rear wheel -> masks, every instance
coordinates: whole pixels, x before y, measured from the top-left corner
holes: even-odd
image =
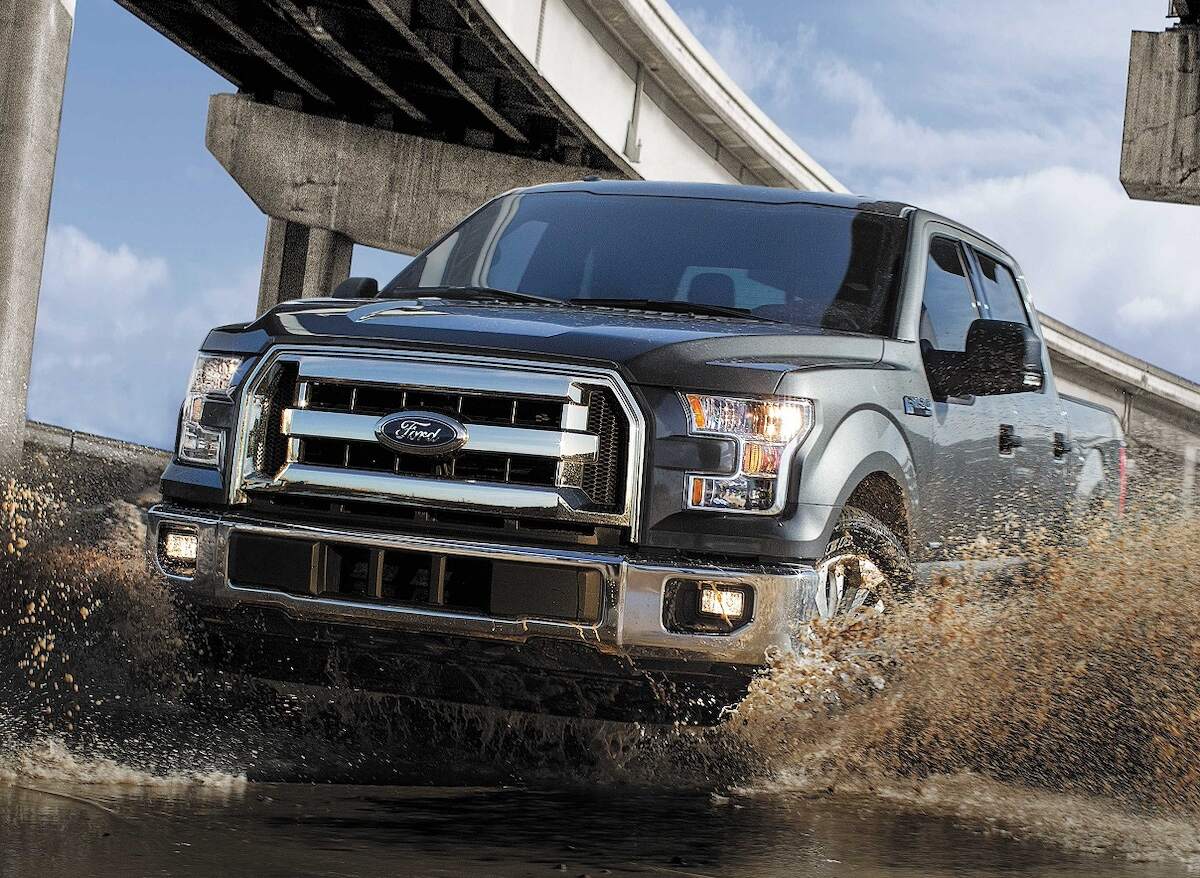
[[[880,612],[912,590],[913,572],[907,550],[899,537],[875,516],[854,507],[847,507],[841,515],[825,552],[817,565],[818,581],[816,604],[818,617],[825,619],[842,617],[859,612]]]

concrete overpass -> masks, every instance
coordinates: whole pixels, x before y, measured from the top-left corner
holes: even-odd
[[[1132,33],[1120,171],[1120,180],[1131,198],[1200,205],[1200,125],[1196,124],[1200,97],[1200,0],[1169,0],[1167,14],[1174,21],[1162,32],[1139,31]],[[1196,414],[1200,409],[1200,388],[1084,338],[1081,343],[1090,350],[1080,354],[1087,359],[1103,358],[1113,365],[1108,385],[1123,384],[1131,394],[1131,411],[1141,406],[1159,425],[1155,431],[1182,461],[1181,493],[1189,508],[1195,503],[1198,451]],[[1062,333],[1070,346],[1079,348],[1081,340]],[[1181,272],[1191,269],[1186,257],[1178,262]]]
[[[212,97],[207,128],[208,148],[267,216],[259,311],[290,295],[321,296],[348,274],[354,243],[412,254],[483,200],[513,186],[585,176],[704,180],[838,191],[845,188],[790,139],[735,85],[663,0],[115,0],[232,83],[239,93]],[[0,204],[26,180],[19,221],[0,215],[0,363],[17,365],[0,370],[0,460],[24,421],[24,379],[33,329],[41,254],[73,0],[0,0],[0,82],[30,84],[27,89],[5,85],[0,109]],[[1200,396],[1187,384],[1050,320],[1046,337],[1065,389],[1114,406],[1137,438],[1161,424],[1176,431],[1156,442],[1181,461],[1199,433]],[[15,224],[21,238],[13,248],[5,237]],[[9,45],[32,46],[30,51],[5,54]],[[4,131],[25,131],[18,143]]]

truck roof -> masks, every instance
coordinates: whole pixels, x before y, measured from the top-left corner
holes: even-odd
[[[584,192],[600,195],[626,195],[691,198],[778,204],[805,204],[846,208],[888,216],[901,217],[918,209],[940,221],[991,245],[1004,254],[1009,252],[1002,245],[959,221],[905,202],[877,199],[862,195],[730,184],[665,181],[585,179],[577,181],[545,184],[514,190],[522,192]]]
[[[602,195],[627,195],[673,197],[683,197],[776,204],[808,204],[849,208],[898,217],[914,207],[906,203],[874,199],[860,195],[729,184],[661,181],[584,179],[579,181],[547,184],[525,188],[521,192],[586,192]]]

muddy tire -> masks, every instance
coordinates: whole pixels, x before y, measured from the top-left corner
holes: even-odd
[[[913,570],[905,545],[897,535],[875,516],[853,507],[846,507],[841,515],[825,552],[817,565],[819,578],[816,608],[820,617],[829,618],[848,615],[854,612],[885,609],[889,603],[901,600],[912,591],[914,577]]]

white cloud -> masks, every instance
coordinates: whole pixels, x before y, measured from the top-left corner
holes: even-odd
[[[144,308],[136,307],[154,287],[165,286],[169,279],[168,266],[162,258],[139,258],[126,244],[108,251],[75,226],[54,226],[48,230],[43,276],[43,295],[72,301],[74,308],[40,310],[39,319],[46,330],[55,332],[65,339],[82,341],[91,328],[76,318],[80,310],[87,311],[100,306],[107,314],[109,331],[114,339],[134,335],[145,330],[147,314]]]
[[[140,254],[128,245],[106,246],[74,226],[54,226],[48,234],[30,390],[30,417],[66,426],[165,447],[173,440],[176,416],[194,354],[210,327],[251,317],[256,299],[257,271],[247,269],[227,284],[198,288],[194,282],[180,282],[163,258]]]
[[[836,156],[838,165],[860,176],[884,172],[912,178],[966,174],[1016,168],[1057,161],[1076,152],[1091,154],[1105,151],[1104,131],[1089,117],[1073,117],[1060,127],[1029,127],[1011,124],[935,127],[895,113],[869,78],[843,59],[826,53],[808,68],[811,76],[826,99],[844,104],[853,111],[847,130],[820,134],[804,146],[818,154]]]
[[[1117,315],[1120,319],[1138,327],[1151,327],[1168,322],[1179,309],[1174,309],[1165,301],[1161,298],[1150,296],[1140,296],[1118,307]],[[1186,311],[1193,311],[1195,308],[1187,308]]]
[[[1091,0],[1007,0],[1003,3],[977,3],[965,8],[960,0],[908,0],[901,4],[889,4],[888,9],[929,38],[982,66],[1006,66],[1034,74],[1062,77],[1110,64],[1128,50],[1131,29],[1163,29],[1166,4],[1141,0],[1107,0],[1102,4]]]
[[[783,104],[790,98],[796,68],[816,34],[802,24],[785,40],[774,39],[749,22],[742,11],[728,6],[719,14],[711,14],[705,9],[684,9],[683,14],[690,28],[727,73],[744,90]]]
[[[97,287],[110,290],[122,297],[143,295],[150,289],[165,282],[169,276],[166,263],[162,258],[142,258],[123,244],[112,250],[107,250],[75,226],[54,226],[48,231],[47,244],[48,257],[44,269],[44,281],[50,285],[76,293]]]
[[[768,33],[748,19],[744,7],[726,6],[720,13],[686,8],[682,16],[716,59],[746,91],[769,106],[809,152],[824,160],[855,191],[870,191],[882,182],[967,178],[1059,163],[1072,158],[1090,167],[1112,162],[1119,139],[1122,107],[1111,105],[1094,83],[1098,75],[1121,67],[1111,56],[1129,42],[1127,27],[1107,30],[1088,40],[1063,26],[1082,11],[1082,0],[1052,12],[1026,3],[1022,11],[979,9],[968,15],[948,0],[922,0],[914,5],[888,6],[887,20],[898,46],[892,58],[865,51],[851,55],[811,24],[800,23],[782,33]],[[921,47],[908,56],[899,46]],[[895,109],[898,102],[911,106],[908,113]],[[797,125],[786,124],[795,112]]]

